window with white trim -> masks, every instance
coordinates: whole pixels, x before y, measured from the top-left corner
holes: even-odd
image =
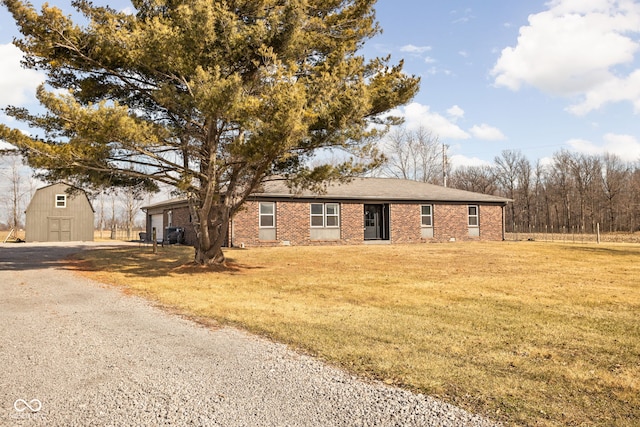
[[[275,228],[275,202],[260,202],[259,207],[259,228]]]
[[[311,223],[311,228],[340,228],[340,211],[338,203],[311,203],[310,211]]]
[[[432,205],[422,205],[421,208],[421,226],[424,227],[432,227],[433,225],[433,209]]]
[[[58,208],[66,208],[66,194],[56,194],[55,197],[55,207]]]
[[[468,226],[471,227],[478,227],[479,225],[479,209],[477,205],[472,205],[468,206]]]

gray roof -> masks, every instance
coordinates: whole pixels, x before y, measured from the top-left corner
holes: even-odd
[[[180,197],[178,198],[174,198],[159,202],[148,205],[141,207],[141,210],[146,210],[158,208],[163,207],[176,207],[182,205],[186,205],[189,203],[185,197]]]
[[[507,198],[455,189],[416,181],[391,178],[357,178],[345,183],[335,183],[327,186],[325,192],[319,193],[308,190],[292,193],[284,181],[271,181],[264,183],[261,190],[252,194],[252,199],[300,199],[323,200],[385,201],[430,202],[485,203],[506,204],[512,200]],[[186,198],[177,198],[142,207],[144,210],[162,207],[176,206],[186,204]]]
[[[390,178],[356,178],[346,183],[335,183],[326,187],[326,191],[319,194],[306,189],[293,195],[284,182],[280,181],[273,181],[265,184],[262,191],[252,194],[257,198],[292,198],[315,199],[360,200],[364,201],[375,200],[385,201],[462,202],[466,203],[475,202],[506,204],[512,200],[502,197],[466,191],[415,181]]]

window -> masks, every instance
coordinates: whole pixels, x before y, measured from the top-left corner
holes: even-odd
[[[66,208],[66,195],[64,194],[56,194],[55,197],[55,207],[58,208]]]
[[[261,202],[259,208],[259,217],[260,215],[259,224],[260,228],[275,228],[275,202]]]
[[[330,204],[326,204],[325,207],[326,214],[325,217],[325,227],[339,227],[339,206],[335,202]]]
[[[478,227],[479,225],[479,221],[478,206],[468,206],[468,223],[469,227]]]
[[[328,203],[324,204],[320,203],[311,203],[311,227],[320,228],[337,228],[340,226],[339,213],[339,203]]]
[[[421,223],[422,227],[431,227],[433,226],[433,222],[432,205],[422,205],[421,208]]]

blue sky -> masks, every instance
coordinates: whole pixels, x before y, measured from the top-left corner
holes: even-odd
[[[378,0],[376,16],[384,32],[366,44],[364,53],[368,56],[392,56],[392,64],[404,58],[406,72],[422,77],[421,90],[412,103],[394,112],[404,116],[408,127],[425,126],[449,146],[449,154],[453,165],[488,164],[505,149],[519,150],[533,162],[547,159],[561,149],[590,154],[611,152],[633,162],[640,158],[640,1],[590,0],[515,1],[511,0],[453,0],[438,2],[419,0]],[[18,34],[6,9],[0,10],[0,107],[7,105],[34,106],[34,91],[42,76],[18,66],[19,52],[9,43]],[[108,3],[118,10],[127,7],[130,3],[118,0]],[[68,2],[51,2],[69,11]],[[7,123],[7,118],[0,114],[0,121]]]

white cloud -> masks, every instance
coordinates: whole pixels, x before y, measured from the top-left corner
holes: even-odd
[[[426,62],[424,63],[430,64],[435,63],[438,61],[433,58],[428,56],[426,57],[425,57],[424,61]]]
[[[408,128],[415,128],[422,126],[434,132],[442,140],[460,140],[469,139],[471,136],[452,121],[439,113],[431,111],[429,106],[414,102],[402,108],[393,112],[393,115],[405,117],[405,123]]]
[[[451,165],[455,168],[465,166],[480,166],[491,165],[491,163],[487,161],[481,159],[477,157],[468,157],[460,154],[456,154],[449,157],[449,161]]]
[[[420,54],[426,52],[431,51],[432,47],[430,46],[416,46],[411,44],[400,47],[400,51],[415,54]]]
[[[632,161],[640,160],[640,141],[634,136],[609,133],[603,136],[603,142],[599,144],[583,139],[573,139],[566,142],[571,147],[573,151],[591,155],[600,155],[607,153],[616,154],[625,160]]]
[[[22,59],[22,53],[18,48],[11,44],[0,44],[0,76],[0,84],[1,102],[3,106],[12,105],[19,106],[35,100],[35,93],[37,86],[43,82],[45,78],[44,75],[36,71],[22,68],[20,62]]]
[[[583,115],[599,108],[608,103],[617,102],[628,101],[632,103],[636,113],[640,113],[640,70],[636,70],[625,78],[612,78],[600,85],[594,87],[585,94],[582,101],[567,108],[568,111],[576,115]]]
[[[474,137],[479,139],[492,141],[505,140],[507,139],[505,135],[498,128],[485,124],[476,125],[471,128],[470,132]]]
[[[454,119],[455,120],[464,117],[464,110],[460,107],[458,105],[454,105],[446,111],[448,115]]]
[[[553,0],[547,3],[549,10],[529,16],[529,25],[520,28],[517,46],[504,48],[492,71],[497,86],[503,86],[516,91],[524,85],[529,85],[554,95],[573,97],[578,96],[579,102],[568,109],[575,114],[584,114],[610,102],[630,101],[640,113],[640,69],[634,69],[634,57],[640,49],[638,38],[640,31],[640,3],[629,0]],[[630,70],[625,77],[620,66]]]

